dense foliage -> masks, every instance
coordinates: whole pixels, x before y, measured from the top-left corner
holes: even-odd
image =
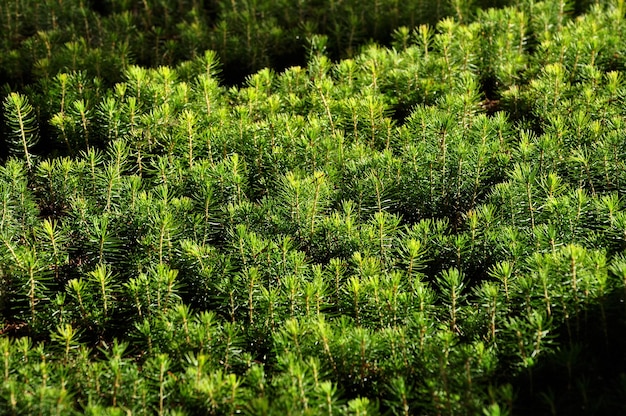
[[[231,0],[227,1],[205,0],[4,0],[0,7],[0,79],[15,84],[35,81],[42,77],[51,77],[62,71],[86,71],[90,79],[96,76],[108,83],[120,81],[123,71],[131,64],[146,66],[172,65],[202,55],[207,48],[216,51],[224,70],[222,77],[230,84],[239,83],[248,74],[266,67],[281,69],[294,65],[306,66],[306,49],[313,34],[328,36],[327,51],[332,59],[355,57],[362,44],[372,40],[385,44],[391,43],[393,30],[401,26],[413,27],[423,24],[435,25],[442,17],[451,16],[464,23],[475,19],[475,9],[525,3],[519,0],[393,0]],[[570,4],[575,13],[581,13],[598,0],[576,0]]]
[[[624,2],[521,1],[500,9],[474,9],[459,1],[441,2],[441,13],[411,15],[412,9],[382,0],[358,16],[355,2],[294,2],[108,1],[98,10],[83,1],[11,1],[0,7],[3,80],[1,135],[6,156],[0,168],[0,414],[424,414],[623,413],[626,390],[626,256],[626,141],[626,26]],[[302,65],[279,70],[264,68],[248,76],[242,86],[224,86],[225,66],[247,61],[251,70],[283,59],[293,50],[306,51]],[[370,43],[356,51],[356,36],[378,21],[369,37],[390,41],[389,47]],[[429,26],[425,18],[453,15]],[[304,43],[291,44],[297,33]]]

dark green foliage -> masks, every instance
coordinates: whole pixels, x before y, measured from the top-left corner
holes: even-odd
[[[57,73],[83,70],[111,84],[117,81],[130,64],[155,66],[174,65],[184,59],[200,57],[208,49],[216,51],[225,66],[224,76],[231,83],[241,82],[245,76],[267,66],[281,69],[294,65],[304,65],[314,37],[319,34],[326,37],[324,47],[335,59],[356,56],[360,47],[371,40],[390,44],[393,30],[401,26],[413,27],[420,24],[435,24],[444,16],[453,16],[464,24],[473,20],[475,7],[499,7],[517,2],[487,0],[469,3],[443,0],[431,1],[421,0],[403,4],[397,0],[373,0],[366,3],[355,1],[307,1],[251,2],[236,0],[230,2],[145,0],[137,3],[114,0],[102,2],[14,0],[0,7],[1,49],[0,76],[11,83],[30,82],[38,78],[53,78]],[[577,8],[584,11],[590,5],[582,4]]]

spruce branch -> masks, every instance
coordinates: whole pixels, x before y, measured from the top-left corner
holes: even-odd
[[[31,170],[33,165],[33,156],[30,151],[37,143],[39,139],[39,130],[35,112],[27,97],[20,93],[13,92],[6,97],[3,102],[5,117],[9,128],[7,140],[9,149],[12,154],[25,156],[28,169]]]

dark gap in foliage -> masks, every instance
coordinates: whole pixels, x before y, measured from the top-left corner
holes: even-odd
[[[113,0],[88,0],[89,7],[88,8],[92,10],[101,16],[106,17],[112,14],[113,12],[112,6],[109,4]]]
[[[491,75],[487,75],[486,77],[481,78],[481,86],[480,91],[484,98],[481,104],[486,114],[490,116],[501,110],[501,101],[500,86],[495,76]]]
[[[566,414],[620,414],[623,410],[623,402],[626,392],[626,341],[626,303],[623,291],[616,291],[599,300],[600,303],[588,306],[572,317],[555,332],[555,341],[559,346],[557,351],[541,359],[532,370],[532,380],[529,372],[525,372],[511,382],[517,391],[517,398],[514,406],[515,414],[535,414],[539,415]]]
[[[397,103],[399,104],[394,105],[392,109],[391,116],[392,120],[394,120],[400,126],[404,124],[407,119],[413,111],[415,104]]]

